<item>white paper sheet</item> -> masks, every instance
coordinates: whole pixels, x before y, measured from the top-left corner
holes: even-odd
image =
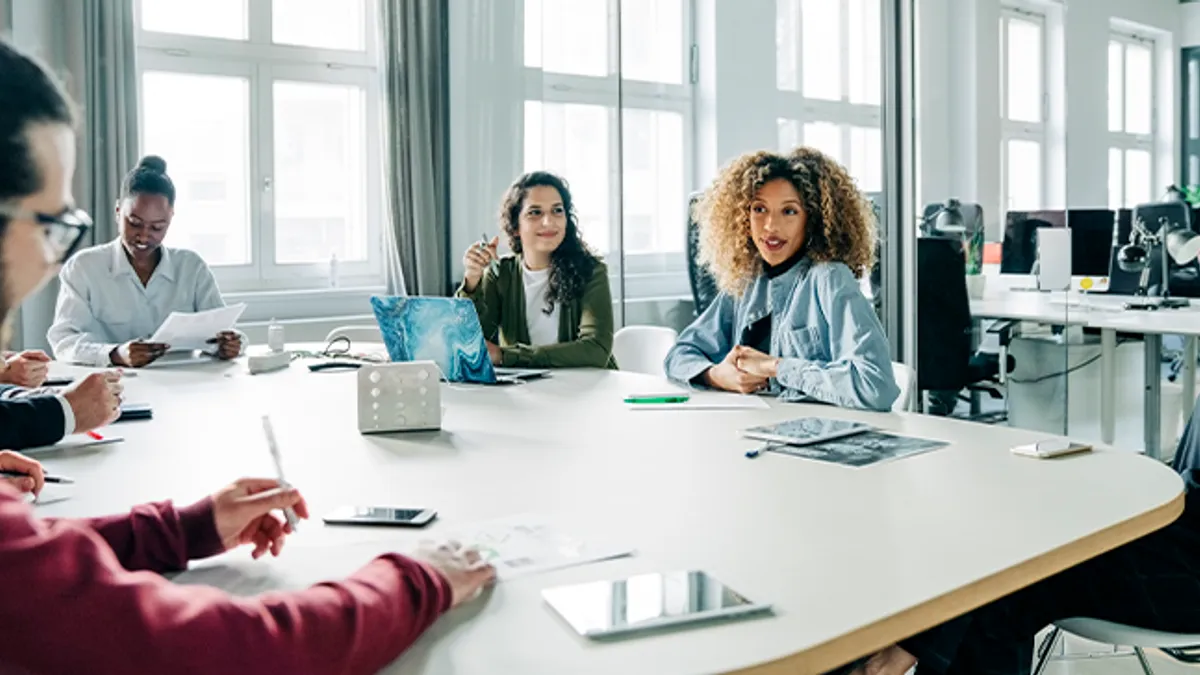
[[[187,351],[211,348],[206,342],[221,332],[233,329],[246,307],[244,303],[193,313],[172,312],[148,341],[170,345],[172,351]]]
[[[689,401],[682,403],[656,404],[626,404],[627,409],[639,411],[676,411],[727,410],[770,409],[769,403],[763,397],[754,395],[745,395],[715,392],[691,392]]]
[[[104,434],[101,438],[97,439],[85,434],[72,434],[65,437],[54,445],[26,449],[22,450],[23,454],[31,455],[49,452],[73,450],[122,442],[124,438],[120,436]]]
[[[299,540],[285,547],[279,559],[268,556],[256,561],[249,560],[248,549],[236,551],[210,560],[198,562],[173,578],[174,583],[213,586],[237,595],[250,595],[273,590],[298,590],[323,581],[344,578],[380,554],[391,551],[411,553],[414,546],[411,532],[390,539],[386,537],[351,543],[340,538],[326,543]],[[456,540],[479,549],[487,560],[496,566],[499,578],[505,580],[540,572],[632,555],[634,549],[564,534],[564,530],[546,518],[526,515],[483,522],[430,538],[440,541]]]
[[[483,558],[495,566],[500,579],[510,579],[531,574],[629,556],[635,552],[633,548],[589,537],[585,538],[567,534],[565,530],[547,517],[536,515],[519,515],[483,522],[460,529],[446,537],[479,549]]]

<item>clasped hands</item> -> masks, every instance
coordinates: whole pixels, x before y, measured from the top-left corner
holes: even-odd
[[[753,348],[739,345],[734,347],[723,360],[706,371],[703,376],[704,382],[712,388],[744,394],[752,394],[765,389],[771,379],[777,377],[780,359],[761,352]]]

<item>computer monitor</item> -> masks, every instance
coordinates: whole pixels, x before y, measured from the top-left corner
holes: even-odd
[[[1054,227],[1065,228],[1067,224],[1066,211],[1008,211],[1006,218],[1006,225],[1002,248],[1001,274],[1031,274],[1037,259],[1037,229]]]
[[[1114,230],[1116,226],[1116,215],[1113,211],[1105,209],[1071,209],[1067,215],[1067,225],[1071,231],[1072,275],[1086,277],[1108,277],[1110,273],[1111,255],[1114,245]]]

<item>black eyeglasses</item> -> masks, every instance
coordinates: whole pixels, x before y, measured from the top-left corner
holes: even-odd
[[[64,262],[78,249],[94,222],[84,210],[77,208],[69,209],[57,215],[49,215],[0,205],[0,216],[15,219],[29,219],[43,226],[46,237],[52,249],[58,256],[58,262]]]

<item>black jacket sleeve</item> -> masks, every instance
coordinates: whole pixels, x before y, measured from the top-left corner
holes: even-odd
[[[20,450],[54,444],[63,438],[65,421],[62,406],[58,399],[53,396],[32,396],[26,398],[6,399],[0,400],[0,449]]]

